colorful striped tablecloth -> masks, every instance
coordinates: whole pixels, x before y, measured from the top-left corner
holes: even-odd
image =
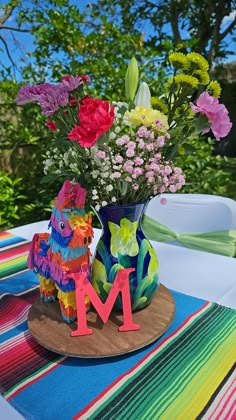
[[[28,270],[26,263],[29,241],[19,238],[3,231],[0,235],[0,322],[1,337],[0,348],[0,390],[4,397],[27,419],[47,420],[92,419],[135,419],[236,419],[235,384],[235,358],[236,338],[235,333],[236,311],[219,305],[172,291],[176,304],[176,314],[173,322],[165,334],[158,340],[144,349],[123,356],[104,359],[84,359],[67,357],[56,354],[40,346],[32,337],[27,326],[27,315],[31,305],[38,296],[38,281],[34,273]]]

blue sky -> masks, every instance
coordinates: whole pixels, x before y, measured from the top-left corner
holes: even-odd
[[[13,59],[20,67],[20,61],[22,57],[27,58],[27,52],[31,52],[34,48],[33,43],[33,37],[27,33],[23,33],[15,32],[13,36],[9,30],[1,30],[1,35],[4,37],[8,44]],[[236,45],[233,41],[231,36],[227,36],[225,40],[229,48],[234,51],[234,55],[227,57],[225,61],[232,61],[236,60]],[[11,65],[4,48],[3,44],[0,41],[0,59],[3,64],[7,67]],[[80,10],[89,3],[96,3],[96,0],[71,0],[71,3],[78,6]],[[223,31],[233,19],[235,15],[236,11],[233,11],[231,15],[225,18],[223,24],[222,29]],[[140,31],[144,32],[147,36],[151,33],[145,21],[141,27],[140,25]],[[8,22],[10,26],[15,26],[15,16],[14,13]],[[17,80],[20,80],[20,72],[16,72],[16,76]],[[0,15],[1,13],[1,5],[5,3],[0,1]],[[167,25],[166,32],[171,32]],[[30,5],[30,0],[26,2]]]

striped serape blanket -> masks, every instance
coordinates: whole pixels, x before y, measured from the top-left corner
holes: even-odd
[[[236,341],[235,333],[236,311],[219,305],[172,291],[176,305],[176,312],[174,320],[164,335],[151,345],[139,351],[118,357],[102,359],[84,359],[61,356],[41,347],[32,337],[27,326],[27,315],[31,305],[38,296],[38,281],[34,273],[28,270],[26,264],[29,242],[3,231],[0,235],[0,321],[1,336],[0,359],[0,390],[4,397],[27,419],[47,420],[92,419],[132,419],[215,419],[236,419],[235,384],[235,372],[234,368]]]

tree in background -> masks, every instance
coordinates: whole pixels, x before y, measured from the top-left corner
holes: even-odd
[[[211,64],[221,60],[230,54],[230,48],[226,44],[226,36],[233,33],[235,25],[235,18],[222,26],[223,19],[233,11],[233,1],[181,1],[121,0],[99,0],[80,9],[73,3],[68,0],[32,0],[30,4],[23,0],[6,1],[0,16],[0,41],[7,60],[1,62],[0,102],[1,100],[0,117],[1,155],[2,171],[8,174],[11,180],[20,178],[23,182],[14,184],[19,206],[16,212],[21,224],[36,220],[46,216],[44,210],[49,205],[59,188],[57,181],[49,187],[39,182],[43,178],[42,161],[51,137],[37,108],[18,109],[15,104],[16,94],[21,84],[32,84],[47,81],[59,81],[64,74],[90,74],[92,82],[93,94],[110,99],[118,98],[124,99],[124,78],[128,60],[134,54],[139,62],[141,73],[155,81],[151,87],[152,93],[161,86],[168,71],[166,56],[173,50],[186,51],[196,51],[206,56]],[[16,63],[9,36],[13,36],[19,50],[21,46],[20,39],[22,35],[29,38],[33,43],[30,51],[21,56]],[[211,187],[192,179],[194,192],[199,187],[199,192],[211,192]],[[223,173],[216,186],[224,185],[227,173]],[[189,158],[182,155],[181,159],[187,162]],[[208,151],[212,155],[212,148],[209,144]],[[227,190],[221,190],[221,194],[228,194]],[[201,149],[195,151],[198,156]],[[191,176],[189,188],[191,192]],[[21,198],[22,194],[28,198]]]

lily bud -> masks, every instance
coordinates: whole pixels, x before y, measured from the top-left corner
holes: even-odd
[[[125,90],[126,96],[128,100],[133,101],[137,89],[139,77],[138,65],[136,60],[133,56],[129,63],[126,74],[125,81]]]
[[[148,83],[142,82],[139,88],[136,96],[134,102],[136,106],[142,107],[146,109],[151,108],[151,96],[149,88],[147,84]]]

